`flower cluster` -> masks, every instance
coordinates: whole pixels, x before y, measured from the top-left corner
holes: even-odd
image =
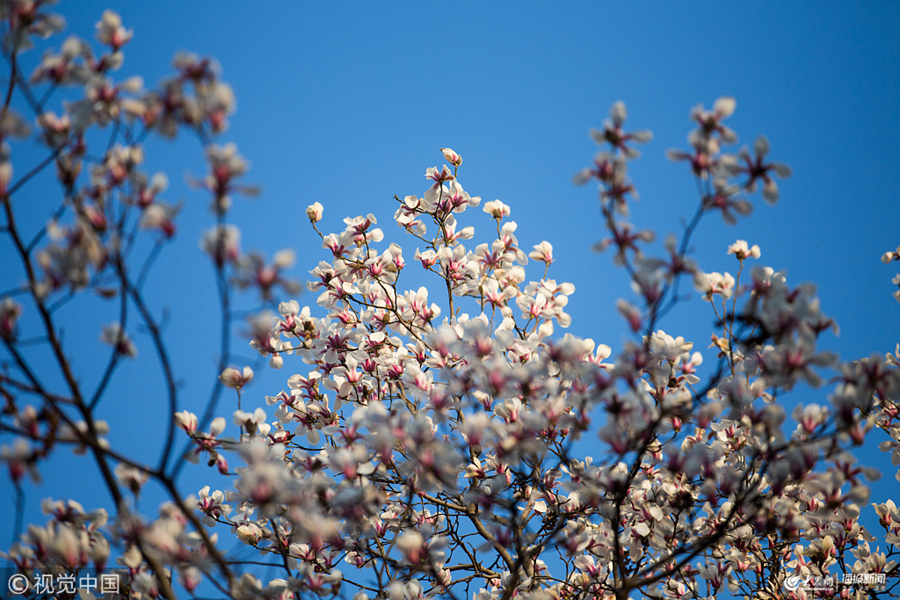
[[[497,200],[483,210],[498,222],[496,240],[477,244],[474,226],[460,227],[458,219],[480,201],[466,192],[447,167],[426,171],[431,184],[423,196],[405,196],[395,214],[396,223],[420,243],[415,260],[442,282],[444,310],[426,288],[405,291],[399,286],[406,265],[400,245],[386,242],[374,215],[345,219],[343,232],[321,235],[330,260],[315,267],[311,284],[322,318],[295,301],[282,303],[255,345],[262,354],[292,355],[310,367],[288,379],[288,389],[266,399],[277,420],[267,422],[265,412],[234,413],[242,442],[234,448],[246,466],[236,469],[234,489],[202,503],[206,519],[230,526],[242,542],[288,562],[287,578],[253,589],[329,595],[348,583],[338,560],[369,573],[387,598],[450,593],[474,577],[483,583],[477,598],[501,598],[507,594],[611,597],[628,585],[665,597],[686,595],[689,589],[744,590],[763,572],[784,581],[783,565],[802,574],[827,574],[834,551],[856,552],[873,537],[857,520],[876,471],[855,466],[847,449],[861,441],[873,423],[897,436],[896,401],[900,383],[895,361],[845,364],[830,406],[798,406],[793,415],[797,431],[785,431],[787,417],[776,397],[802,382],[818,388],[821,369],[835,366],[834,356],[816,349],[817,337],[835,324],[821,314],[811,286],[792,287],[772,269],[754,268],[750,285],[739,284],[744,261],[761,257],[760,249],[740,239],[727,249],[739,262],[739,275],[704,273],[669,240],[667,260],[642,257],[640,262],[668,272],[658,296],[647,296],[637,270],[635,289],[652,309],[665,300],[662,290],[680,274],[691,274],[723,326],[717,339],[718,367],[700,388],[703,357],[690,342],[657,329],[607,363],[611,348],[571,336],[554,337],[554,325],[570,325],[563,308],[574,287],[547,279],[526,283],[527,258],[552,266],[553,246],[543,241],[527,256],[519,246],[509,207]],[[593,428],[603,445],[605,461],[575,458],[571,445]],[[565,579],[553,574],[559,566],[542,556],[555,547],[571,574]],[[675,572],[670,557],[693,554],[699,558]],[[767,539],[794,540],[785,554],[764,543]],[[322,221],[323,208],[308,208],[313,225]]]
[[[837,325],[823,313],[813,285],[794,285],[772,268],[756,265],[762,250],[742,239],[723,250],[735,273],[703,270],[690,255],[692,236],[703,217],[718,211],[728,224],[751,211],[755,190],[772,203],[789,168],[769,161],[765,137],[734,155],[722,151],[738,137],[724,122],[736,109],[731,97],[691,111],[690,151],[669,151],[670,159],[686,162],[701,191],[696,213],[681,235],[665,237],[660,256],[651,255],[655,234],[624,221],[638,195],[627,168],[651,133],[626,131],[626,105],[615,103],[603,128],[590,134],[604,148],[575,180],[596,180],[606,236],[595,248],[610,248],[630,278],[634,299],[616,302],[634,337],[614,355],[610,346],[560,331],[573,323],[566,309],[575,285],[550,278],[560,249],[519,230],[510,207],[499,199],[484,203],[460,184],[461,154],[441,147],[446,164],[426,169],[424,190],[396,198],[393,230],[415,247],[395,242],[374,213],[347,218],[329,234],[324,206],[314,201],[304,212],[322,243],[323,259],[311,272],[308,306],[290,298],[301,290],[286,274],[296,258],[288,249],[270,259],[240,250],[241,231],[228,221],[232,195],[258,191],[240,182],[249,167],[233,144],[212,144],[234,109],[234,97],[212,60],[181,54],[159,91],[144,92],[138,79],[113,80],[133,33],[109,10],[96,26],[101,55],[76,36],[42,58],[28,84],[81,87],[85,96],[58,115],[38,106],[34,118],[66,197],[53,221],[25,242],[12,216],[6,225],[28,284],[1,295],[0,336],[4,351],[2,430],[16,439],[0,451],[17,495],[59,445],[92,457],[115,503],[114,510],[87,512],[75,501],[44,501],[45,526],[30,525],[3,557],[23,573],[115,572],[122,576],[121,598],[199,596],[204,585],[234,599],[352,596],[356,598],[619,599],[637,593],[654,599],[712,598],[721,593],[803,599],[807,592],[788,583],[834,572],[896,574],[900,519],[893,500],[873,504],[888,550],[861,521],[878,471],[857,463],[853,451],[878,431],[887,437],[879,447],[900,465],[900,345],[895,353],[844,363],[820,348],[820,336]],[[165,202],[166,175],[145,173],[142,139],[151,133],[173,138],[179,130],[195,132],[203,144],[210,172],[193,184],[210,195],[214,222],[198,243],[215,270],[222,325],[222,350],[204,415],[183,409],[163,332],[141,292],[148,268],[176,232],[180,206]],[[121,360],[144,358],[127,332],[136,318],[162,368],[172,418],[159,464],[148,465],[109,445],[110,426],[95,412]],[[70,361],[55,310],[86,290],[119,302],[99,337],[112,351],[92,391]],[[289,368],[284,388],[261,398],[252,366],[232,366],[233,293],[255,288],[265,308],[247,319],[248,344],[274,368]],[[0,0],[10,58],[15,65],[30,36],[54,33],[62,25],[41,0]],[[715,318],[709,349],[662,329],[661,322],[682,297],[678,288],[687,277]],[[12,140],[32,135],[6,103],[0,118],[0,204],[13,215],[12,197],[25,182],[12,183]],[[21,333],[36,328],[57,372],[48,377],[31,363]],[[209,478],[194,497],[180,495],[177,478],[183,464],[202,460]],[[832,383],[822,402],[798,404],[788,417],[784,397],[797,387],[819,388]],[[138,502],[154,484],[170,495],[152,519],[138,514]],[[101,157],[88,153],[86,130],[114,124]],[[150,236],[153,251],[134,265],[138,236]],[[236,541],[259,557],[227,551]],[[839,596],[861,600],[865,592],[847,588]],[[225,409],[220,401],[235,394],[237,407]],[[424,274],[435,286],[410,284]],[[62,381],[61,393],[45,381]],[[173,451],[178,435],[186,450]]]

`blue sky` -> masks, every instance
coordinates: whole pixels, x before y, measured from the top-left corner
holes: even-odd
[[[774,209],[754,197],[754,215],[729,228],[714,214],[699,226],[695,258],[708,271],[733,270],[734,259],[724,252],[738,238],[762,246],[762,263],[787,272],[790,283],[817,282],[824,311],[841,324],[841,336],[825,342],[847,359],[891,351],[900,339],[900,305],[891,297],[894,268],[879,263],[880,254],[900,244],[900,182],[900,45],[897,38],[900,4],[891,2],[747,3],[678,2],[473,3],[143,2],[68,0],[56,7],[69,21],[69,32],[89,37],[104,8],[115,8],[135,33],[117,77],[141,74],[149,88],[171,72],[171,58],[178,49],[216,57],[238,97],[238,109],[221,141],[233,141],[253,166],[245,180],[263,185],[264,195],[252,202],[237,201],[232,217],[242,226],[244,250],[296,248],[299,260],[292,274],[301,280],[325,255],[303,212],[315,200],[326,206],[322,231],[340,231],[343,217],[374,212],[389,241],[402,241],[409,263],[415,251],[392,221],[394,197],[425,192],[424,169],[441,163],[440,147],[450,146],[464,156],[459,182],[472,194],[509,203],[522,247],[550,240],[557,259],[550,276],[577,286],[569,305],[573,333],[619,348],[627,330],[613,308],[616,298],[631,296],[623,273],[589,247],[603,235],[593,187],[575,187],[571,175],[591,162],[596,149],[586,131],[602,123],[613,101],[625,101],[631,127],[655,132],[630,172],[642,198],[632,211],[632,221],[665,237],[698,203],[694,185],[684,166],[666,160],[665,149],[686,146],[689,108],[727,94],[737,98],[737,111],[728,123],[748,145],[761,133],[770,138],[772,159],[791,165],[795,176],[781,184],[781,201]],[[182,386],[182,407],[199,411],[214,373],[217,345],[214,279],[197,246],[200,230],[212,223],[206,196],[187,187],[183,174],[205,175],[205,165],[198,142],[182,134],[175,143],[153,139],[147,146],[147,171],[165,170],[173,183],[164,198],[186,202],[176,239],[164,253],[151,280],[151,302],[157,315],[168,308],[167,335]],[[143,360],[121,370],[105,403],[114,445],[130,444],[129,426],[140,425],[151,439],[163,432],[162,398],[148,337],[136,335]],[[80,461],[60,453],[41,490],[29,490],[28,521],[40,521],[36,499],[70,494],[90,506],[107,503]],[[706,347],[712,315],[698,298],[675,309],[661,327]],[[69,338],[89,340],[75,351],[86,381],[96,380],[91,353],[100,350],[97,325],[70,313]],[[287,376],[306,369],[287,360],[284,371],[259,377],[247,393],[245,405],[281,389]],[[25,222],[44,223],[51,210],[36,200]],[[490,221],[479,209],[463,222],[486,234]],[[157,443],[133,446],[133,455],[155,458]],[[41,54],[32,50],[22,61],[31,69]],[[1,279],[5,288],[17,278],[4,267]],[[0,539],[5,547],[11,527],[0,522]],[[310,293],[299,302],[315,304]]]

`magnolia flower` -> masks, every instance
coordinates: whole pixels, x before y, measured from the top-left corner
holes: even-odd
[[[802,431],[806,435],[812,434],[819,426],[825,422],[828,416],[828,409],[817,404],[804,405],[797,405],[792,413],[792,417],[798,424],[798,431]]]
[[[164,202],[158,201],[146,207],[140,221],[140,225],[142,229],[159,229],[164,234],[166,238],[170,238],[175,234],[176,228],[173,218],[181,211],[181,203],[174,206]]]
[[[229,367],[224,370],[219,377],[223,384],[227,387],[240,390],[253,379],[254,373],[252,369],[246,365],[241,373],[237,369]]]
[[[142,147],[135,145],[124,146],[115,145],[108,153],[102,165],[94,170],[92,179],[95,185],[102,185],[102,179],[105,178],[107,183],[112,186],[121,186],[131,175],[135,175],[136,167],[143,163],[144,155]],[[137,174],[138,184],[145,193],[139,195],[138,204],[143,208],[151,204],[156,194],[167,186],[167,179],[157,182],[153,189],[146,191],[146,177]]]
[[[108,78],[94,77],[88,81],[85,87],[85,98],[69,105],[67,111],[72,117],[73,128],[79,133],[84,132],[91,124],[95,123],[102,127],[119,118],[123,109],[130,110],[136,101],[128,101],[123,92],[137,94],[143,88],[143,79],[139,77],[131,77],[117,84]]]
[[[135,345],[121,327],[121,323],[115,322],[104,327],[100,338],[103,342],[111,345],[116,348],[117,353],[130,358],[136,358],[138,353]]]
[[[31,0],[27,2],[21,1],[0,3],[0,18],[9,22],[9,26],[12,31],[8,30],[6,43],[19,51],[27,50],[33,46],[31,39],[32,35],[46,39],[54,33],[63,30],[65,26],[65,19],[59,15],[40,11],[43,5],[54,4],[50,1]]]
[[[650,336],[649,344],[650,350],[655,353],[663,356],[669,361],[674,362],[679,356],[688,353],[693,347],[693,342],[685,342],[684,338],[680,336],[675,338],[667,334],[662,330],[658,330]]]
[[[202,58],[195,54],[181,51],[176,53],[171,65],[180,72],[184,78],[198,82],[206,82],[215,81],[221,69],[219,63],[214,58],[206,57]]]
[[[133,34],[132,30],[126,30],[122,25],[121,18],[118,14],[111,10],[105,10],[100,20],[96,25],[97,32],[95,37],[102,43],[108,45],[116,52],[132,38]]]
[[[37,117],[37,123],[42,131],[44,140],[47,145],[54,149],[63,145],[69,138],[71,127],[71,119],[68,114],[58,117],[53,111],[48,111]]]
[[[240,245],[241,234],[240,230],[237,226],[229,224],[224,224],[205,231],[199,245],[204,252],[210,255],[217,266],[221,266],[227,263],[232,263],[238,260],[241,254]]]
[[[698,105],[693,108],[691,112],[691,119],[696,121],[700,127],[700,132],[703,137],[708,138],[714,133],[717,133],[723,142],[727,144],[732,144],[737,141],[737,137],[733,130],[722,125],[722,121],[730,116],[734,113],[736,106],[736,100],[732,97],[720,97],[714,103],[712,111],[706,111],[702,105]]]
[[[529,258],[543,262],[548,266],[554,261],[552,251],[553,253],[553,247],[549,242],[543,241],[538,245],[535,245],[533,251],[529,254]]]
[[[715,178],[713,182],[714,193],[708,195],[703,198],[704,209],[709,210],[716,209],[721,211],[723,219],[727,224],[732,225],[737,222],[736,217],[732,214],[732,210],[743,216],[749,215],[752,211],[752,205],[745,199],[738,197],[740,190],[738,186],[732,185],[724,178]]]
[[[212,210],[217,214],[222,214],[230,208],[231,204],[230,194],[234,192],[249,197],[257,196],[260,192],[259,187],[234,184],[234,180],[246,173],[249,168],[249,164],[237,151],[237,146],[233,143],[229,143],[223,146],[211,145],[206,148],[207,159],[211,173],[201,181],[191,180],[192,186],[205,188],[211,192],[213,196]]]
[[[744,240],[737,240],[736,242],[728,247],[728,254],[735,254],[738,260],[742,261],[749,257],[756,258],[756,259],[760,258],[761,253],[758,245],[753,245],[752,247],[748,247],[748,243]]]
[[[186,410],[179,413],[175,413],[173,417],[177,425],[187,433],[190,435],[196,431],[198,427],[198,419],[196,415]]]
[[[197,502],[197,507],[204,515],[202,519],[203,523],[211,527],[215,524],[218,518],[228,515],[232,510],[231,505],[224,503],[224,496],[223,492],[217,490],[210,494],[210,486],[204,486],[199,492],[199,498]]]
[[[289,294],[296,294],[303,288],[298,282],[284,277],[281,272],[293,266],[295,259],[295,252],[291,249],[284,249],[277,252],[273,255],[272,264],[266,264],[265,257],[258,253],[251,253],[240,257],[235,263],[235,276],[233,281],[238,288],[244,289],[252,286],[258,288],[263,299],[270,300],[273,294],[273,289],[277,286],[281,287]]]
[[[731,297],[735,283],[733,276],[726,272],[724,275],[718,272],[708,273],[698,272],[695,275],[694,281],[695,287],[698,291],[704,294],[704,299],[711,302],[713,295],[720,295],[726,299]]]
[[[244,174],[249,169],[249,164],[237,152],[237,146],[233,143],[229,143],[223,146],[214,145],[207,148],[207,156],[212,172],[212,176],[219,182],[226,181]]]
[[[123,463],[119,463],[114,472],[119,482],[129,488],[135,495],[139,494],[141,489],[148,479],[148,474],[144,471]]]
[[[204,452],[208,452],[210,456],[210,465],[217,464],[220,472],[225,474],[228,470],[228,464],[224,456],[218,453],[216,449],[222,444],[216,439],[226,427],[226,420],[222,417],[217,417],[212,420],[208,433],[197,433],[198,421],[196,415],[187,411],[183,411],[174,415],[175,423],[186,432],[192,439],[195,446],[185,454],[183,458],[196,465],[199,461],[199,456]]]
[[[315,202],[307,207],[306,214],[312,223],[317,223],[322,219],[323,211],[323,206],[319,202]]]
[[[157,195],[168,187],[169,182],[166,173],[158,172],[148,181],[145,174],[139,173],[135,176],[137,191],[137,205],[144,208],[152,204],[155,200]]]
[[[0,463],[6,463],[8,467],[8,472],[11,479],[15,482],[19,482],[26,473],[30,473],[35,481],[39,481],[38,472],[34,469],[36,453],[40,451],[31,447],[28,441],[20,437],[16,439],[15,443],[11,446],[4,444],[0,445]]]
[[[421,564],[428,556],[428,551],[424,537],[418,531],[412,530],[404,533],[396,542],[396,546],[403,556],[406,562],[412,565]]]
[[[241,410],[238,410],[233,413],[233,420],[234,424],[242,428],[252,434],[261,429],[266,423],[266,414],[264,410],[258,407],[252,414]],[[248,366],[245,371],[249,368]],[[252,371],[251,376],[252,379]]]
[[[599,144],[609,143],[614,150],[620,150],[627,158],[635,158],[639,156],[639,152],[626,143],[630,141],[638,143],[644,143],[652,139],[652,133],[648,131],[642,131],[627,133],[622,130],[622,126],[627,117],[627,111],[624,102],[618,101],[611,106],[608,120],[604,121],[604,130],[590,129],[590,135]]]
[[[237,600],[255,600],[263,596],[263,585],[256,577],[249,573],[244,573],[239,580],[233,580],[230,591],[231,596]],[[251,530],[250,527],[245,525],[238,528],[238,535],[243,540],[253,540],[256,536],[256,530]]]
[[[510,216],[510,207],[498,200],[486,202],[482,210],[493,218],[498,220]]]
[[[427,227],[423,220],[419,219],[420,215],[415,208],[418,203],[418,199],[414,196],[407,196],[405,202],[395,211],[394,218],[398,225],[411,233],[420,237],[424,237],[427,231]]]
[[[725,165],[726,170],[732,174],[745,174],[748,178],[743,187],[750,192],[755,192],[758,181],[763,181],[763,197],[768,203],[773,204],[777,201],[779,193],[773,174],[782,179],[790,177],[792,173],[791,169],[787,165],[779,163],[766,163],[765,159],[770,149],[769,141],[763,136],[759,136],[754,145],[754,156],[751,156],[747,148],[742,148],[737,158],[745,164],[729,157]]]
[[[230,85],[216,81],[211,87],[202,87],[198,89],[197,99],[199,108],[214,133],[220,133],[226,130],[228,126],[227,116],[233,113],[236,103],[233,91]]]
[[[618,312],[624,317],[632,332],[636,332],[640,330],[642,326],[642,318],[641,311],[635,306],[623,299],[618,299],[616,305]]]
[[[461,156],[449,148],[440,148],[441,151],[444,157],[449,163],[455,167],[459,167],[462,163],[462,159]]]
[[[455,177],[445,165],[439,171],[437,167],[426,168],[425,177],[435,182],[432,186],[433,190],[439,189],[444,182],[453,180]]]

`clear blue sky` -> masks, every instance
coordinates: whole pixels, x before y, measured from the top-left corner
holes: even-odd
[[[368,3],[123,1],[68,0],[56,7],[68,19],[70,32],[89,38],[104,8],[115,8],[135,33],[118,78],[140,73],[149,88],[171,72],[171,58],[178,49],[216,57],[238,97],[238,109],[221,141],[233,141],[252,165],[247,181],[262,184],[265,193],[253,203],[237,200],[233,216],[242,228],[244,250],[295,247],[299,258],[293,275],[302,280],[324,255],[303,211],[314,200],[326,206],[322,231],[340,231],[343,217],[374,212],[389,240],[402,241],[409,263],[415,253],[392,220],[394,195],[423,194],[425,169],[441,162],[439,147],[450,146],[464,156],[459,181],[472,194],[509,203],[522,247],[550,240],[557,259],[550,276],[577,286],[569,305],[573,333],[619,348],[627,330],[613,309],[616,297],[631,297],[624,274],[610,264],[611,256],[588,253],[603,233],[592,186],[575,187],[571,176],[591,161],[596,148],[586,131],[601,124],[614,100],[627,102],[630,126],[655,132],[630,173],[643,198],[633,209],[633,222],[661,234],[679,230],[678,216],[691,216],[698,198],[685,167],[665,160],[665,149],[686,146],[689,108],[727,94],[737,98],[737,111],[729,123],[749,145],[759,133],[769,136],[774,160],[790,164],[795,176],[781,184],[781,202],[773,209],[756,198],[754,215],[729,228],[715,214],[702,224],[696,238],[696,258],[707,271],[733,270],[733,260],[724,251],[737,238],[762,246],[762,263],[787,272],[790,282],[816,281],[824,310],[841,324],[841,338],[826,341],[846,359],[891,351],[900,339],[900,306],[891,296],[895,268],[880,264],[879,255],[900,245],[900,144],[900,4],[895,2],[741,3],[683,2]],[[187,201],[177,237],[156,268],[151,299],[157,313],[169,307],[168,334],[182,388],[182,407],[199,411],[214,370],[217,343],[213,277],[197,246],[200,229],[209,226],[208,199],[185,185],[183,173],[206,174],[199,143],[182,134],[175,143],[155,140],[148,145],[146,171],[168,171],[172,184],[165,199]],[[135,335],[143,360],[120,371],[106,403],[114,445],[129,444],[128,423],[137,424],[151,436],[163,433],[162,393],[148,337]],[[90,467],[61,453],[42,490],[29,490],[28,521],[41,521],[36,500],[49,495],[76,497],[88,508],[109,502],[93,487]],[[693,337],[698,350],[706,347],[712,317],[698,299],[676,309],[662,326],[671,334]],[[287,376],[307,369],[287,359],[284,371],[264,376],[249,389],[245,405],[281,389]],[[68,339],[83,335],[92,343],[75,350],[90,382],[96,332],[73,319]],[[483,232],[491,223],[479,210],[465,221]],[[155,460],[157,444],[133,447],[133,454]],[[31,220],[42,224],[50,213],[37,202]],[[0,546],[6,546],[12,524],[0,522]],[[32,66],[40,54],[33,50],[23,61]],[[315,304],[310,293],[300,303]],[[13,497],[5,485],[2,500]]]

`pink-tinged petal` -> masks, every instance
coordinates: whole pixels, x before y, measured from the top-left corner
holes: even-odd
[[[213,420],[210,426],[210,434],[212,437],[216,437],[223,432],[226,426],[226,420],[222,417],[218,417]]]

